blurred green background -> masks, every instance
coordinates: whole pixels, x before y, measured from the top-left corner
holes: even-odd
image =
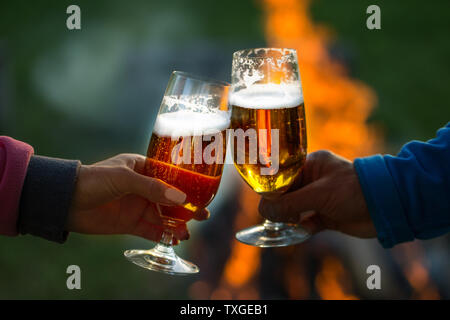
[[[66,9],[73,1],[5,1],[0,2],[0,135],[7,135],[32,144],[37,154],[65,158],[79,159],[88,164],[121,152],[145,153],[153,122],[170,73],[174,69],[195,72],[229,81],[232,52],[238,49],[265,45],[263,11],[260,1],[180,1],[76,1],[81,8],[82,28],[79,32],[66,29]],[[347,62],[352,75],[370,85],[377,93],[379,103],[369,120],[383,130],[387,151],[395,153],[402,144],[412,139],[430,139],[450,118],[450,109],[447,96],[450,82],[450,45],[448,41],[450,2],[445,0],[429,2],[417,1],[392,1],[312,0],[312,13],[315,20],[334,29],[336,40],[333,49],[337,57]],[[188,287],[197,277],[180,278],[149,272],[127,262],[122,255],[124,249],[151,247],[147,241],[125,236],[85,236],[72,234],[66,244],[60,245],[29,236],[12,238],[0,237],[0,298],[115,299],[189,298]],[[82,290],[69,291],[66,287],[66,267],[72,264],[80,265],[82,274]],[[370,31],[365,26],[367,7],[370,3],[381,6],[382,30]],[[179,252],[189,258],[189,241],[181,245]]]

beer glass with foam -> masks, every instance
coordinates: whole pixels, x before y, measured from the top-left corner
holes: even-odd
[[[146,165],[144,174],[151,177],[157,178],[181,190],[187,195],[185,203],[181,206],[172,206],[154,205],[162,218],[166,227],[160,242],[156,247],[150,250],[127,250],[124,254],[129,260],[138,265],[145,268],[170,274],[186,274],[197,273],[200,269],[195,265],[177,256],[172,247],[173,237],[170,230],[179,224],[185,223],[191,219],[195,211],[205,208],[212,200],[217,192],[221,178],[226,150],[226,131],[230,123],[230,113],[228,107],[228,98],[229,84],[182,72],[174,71],[171,76],[155,122],[147,153]]]
[[[305,160],[307,143],[304,104],[296,51],[292,49],[260,48],[237,51],[233,54],[232,73],[232,81],[229,102],[232,107],[231,126],[233,130],[232,142],[235,166],[244,180],[254,191],[267,198],[274,198],[286,192],[300,173]],[[235,238],[244,243],[261,247],[273,247],[286,246],[302,242],[308,238],[309,234],[298,225],[272,222],[266,219],[263,224],[251,227],[237,233]]]

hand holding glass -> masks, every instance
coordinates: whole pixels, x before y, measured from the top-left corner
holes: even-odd
[[[124,254],[132,262],[145,268],[170,274],[189,274],[198,272],[199,268],[195,265],[178,257],[173,250],[171,228],[181,223],[185,223],[193,217],[193,213],[206,207],[212,200],[217,192],[221,178],[226,147],[226,131],[230,123],[228,108],[228,94],[229,84],[212,80],[186,73],[175,71],[171,76],[156,120],[147,153],[145,172],[147,176],[157,178],[183,191],[187,196],[183,206],[166,206],[155,204],[156,208],[164,220],[165,229],[160,243],[150,250],[127,250]]]

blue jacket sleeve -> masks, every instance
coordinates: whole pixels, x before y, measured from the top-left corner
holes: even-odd
[[[377,155],[365,158],[355,159],[354,163],[370,214],[374,222],[378,238],[383,247],[388,248],[402,242],[418,239],[428,239],[450,232],[450,122],[438,131],[437,137],[427,142],[413,141],[405,145],[397,156],[385,155],[386,156]]]

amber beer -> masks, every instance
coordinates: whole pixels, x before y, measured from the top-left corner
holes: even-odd
[[[242,129],[244,132],[249,129],[255,129],[258,139],[258,160],[256,164],[249,163],[249,140],[245,139],[245,163],[237,163],[237,154],[240,146],[236,142],[236,136],[233,148],[235,166],[242,177],[255,191],[266,196],[285,192],[299,173],[305,161],[307,145],[304,104],[300,87],[284,85],[262,85],[254,85],[250,88],[241,90],[230,95],[230,103],[232,107],[231,126],[233,130]],[[260,163],[263,157],[273,158],[278,156],[278,167],[273,174],[261,175],[261,168],[270,164]],[[278,141],[274,141],[271,136],[271,129],[278,129]],[[272,154],[272,143],[278,143],[278,154]],[[261,133],[267,135],[264,141],[268,141],[265,145],[261,145],[260,140]]]
[[[220,113],[205,114],[192,112],[179,111],[178,112],[158,114],[147,152],[145,171],[146,176],[157,178],[173,186],[186,193],[187,197],[184,206],[166,206],[160,205],[161,213],[165,216],[175,219],[187,221],[193,217],[193,212],[206,207],[214,197],[217,192],[222,174],[226,144],[226,130],[230,124],[227,116]],[[221,136],[222,141],[216,141],[222,150],[216,153],[217,149],[211,153],[214,159],[207,161],[203,158],[205,149],[217,139],[217,135]],[[202,155],[200,159],[195,157],[195,152]]]

